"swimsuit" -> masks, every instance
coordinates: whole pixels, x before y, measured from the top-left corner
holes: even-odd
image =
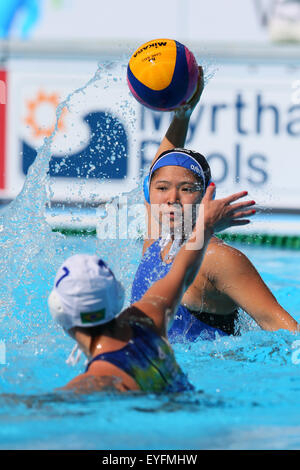
[[[116,366],[131,376],[139,386],[142,391],[149,392],[180,392],[189,390],[193,390],[193,386],[188,382],[187,378],[177,363],[173,352],[167,341],[162,338],[153,330],[147,326],[134,322],[129,322],[133,332],[133,336],[126,346],[118,350],[97,355],[87,364],[86,372],[91,364],[96,361],[106,361]]]
[[[234,334],[235,322],[238,312],[236,311],[231,314],[223,315],[215,315],[204,312],[193,312],[183,305],[180,305],[176,313],[172,324],[168,332],[168,338],[170,342],[194,341],[199,338],[209,340],[214,340],[218,336],[226,336],[230,334]],[[136,272],[132,287],[131,298],[131,304],[139,301],[153,283],[162,278],[168,273],[173,263],[166,263],[161,260],[161,251],[160,240],[156,240],[147,250],[144,255]]]

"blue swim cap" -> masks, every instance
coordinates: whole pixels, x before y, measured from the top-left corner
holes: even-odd
[[[206,191],[206,189],[212,180],[207,181],[207,178],[203,169],[197,158],[199,156],[206,161],[203,156],[195,152],[189,150],[176,148],[162,153],[150,168],[149,173],[145,178],[143,184],[144,196],[146,201],[150,204],[150,198],[149,194],[151,178],[156,170],[162,167],[169,166],[179,166],[187,169],[191,171],[198,177],[202,180],[203,187]],[[207,168],[209,169],[208,163]],[[210,176],[210,169],[209,174]]]

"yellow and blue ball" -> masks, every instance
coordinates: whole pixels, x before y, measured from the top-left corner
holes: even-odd
[[[139,47],[133,54],[129,61],[127,71],[127,79],[129,87],[134,97],[142,104],[150,109],[162,111],[171,111],[186,103],[193,95],[196,91],[199,73],[197,63],[193,54],[187,47],[175,40],[167,39],[157,39],[148,42]]]

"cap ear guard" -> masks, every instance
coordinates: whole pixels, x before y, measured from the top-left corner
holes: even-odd
[[[144,195],[146,202],[150,204],[150,200],[149,187],[149,182],[150,176],[149,174],[144,178],[143,187]]]
[[[56,322],[65,330],[67,330],[72,327],[72,323],[70,321],[69,317],[65,314],[61,299],[57,292],[53,289],[50,294],[48,298],[48,307],[51,315],[55,322]]]

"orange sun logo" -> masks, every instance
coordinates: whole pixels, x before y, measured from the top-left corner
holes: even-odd
[[[37,97],[33,100],[27,102],[28,115],[25,119],[25,123],[30,126],[33,131],[34,137],[38,138],[41,137],[48,137],[54,132],[56,120],[56,109],[60,102],[58,94],[54,93],[48,95],[42,91],[39,91]],[[67,111],[66,107],[64,107],[61,112],[60,116],[58,120],[57,125],[58,130],[64,129],[63,119]],[[52,124],[49,125],[49,113],[51,114],[51,118]]]

